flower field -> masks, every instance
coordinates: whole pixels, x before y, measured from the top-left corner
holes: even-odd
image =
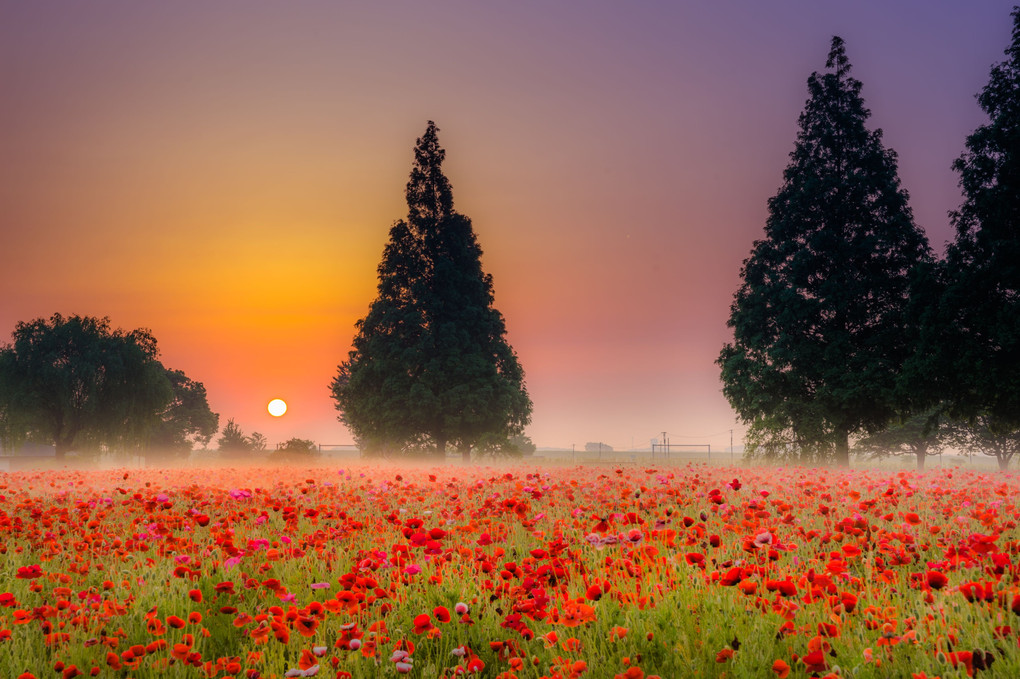
[[[453,677],[596,679],[671,677],[1020,677],[1020,546],[1016,476],[941,471],[926,474],[790,469],[517,466],[505,467],[251,469],[0,473],[0,675],[14,679],[61,677]]]

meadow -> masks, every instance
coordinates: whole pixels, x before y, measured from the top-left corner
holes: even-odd
[[[949,469],[915,472],[685,466],[602,465],[403,468],[361,463],[337,467],[0,472],[0,674],[5,677],[258,678],[307,677],[491,677],[501,679],[649,679],[653,677],[1020,677],[1020,547],[1016,476]]]

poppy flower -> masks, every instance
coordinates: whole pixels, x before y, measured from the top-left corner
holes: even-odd
[[[433,627],[430,616],[427,614],[418,614],[413,621],[413,630],[415,634],[424,634]]]
[[[790,673],[791,669],[790,665],[781,659],[776,659],[772,665],[772,672],[775,673],[778,679],[787,679]]]

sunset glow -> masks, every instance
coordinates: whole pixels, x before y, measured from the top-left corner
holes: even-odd
[[[895,151],[916,219],[938,251],[952,235],[947,214],[961,202],[952,163],[983,116],[974,99],[1009,40],[1011,0],[970,3],[880,2],[586,3],[584,7],[544,3],[320,3],[299,7],[273,3],[137,3],[118,0],[102,3],[6,3],[1,10],[0,227],[2,234],[0,341],[7,342],[17,322],[62,313],[108,316],[114,328],[151,328],[164,363],[205,384],[211,409],[275,444],[297,436],[326,444],[351,444],[330,398],[328,386],[376,292],[378,266],[390,225],[405,215],[404,193],[415,139],[430,118],[437,122],[458,211],[470,217],[535,408],[528,434],[538,446],[583,447],[586,441],[643,447],[667,430],[673,443],[740,445],[743,430],[723,396],[715,359],[732,332],[725,325],[743,261],[762,234],[769,200],[781,184],[811,72],[822,69],[832,34],[841,34],[884,142]],[[287,394],[288,417],[265,417],[267,397]]]

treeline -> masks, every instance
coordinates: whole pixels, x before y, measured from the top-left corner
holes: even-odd
[[[63,459],[69,451],[92,453],[129,451],[151,456],[184,457],[197,445],[207,446],[218,428],[219,416],[210,410],[204,385],[180,371],[166,367],[159,361],[157,341],[148,330],[138,329],[128,332],[111,328],[108,318],[55,314],[49,318],[17,323],[11,343],[0,348],[0,442],[11,449],[26,441],[55,445],[56,458]]]
[[[524,432],[533,406],[525,388],[523,369],[507,340],[504,318],[493,306],[493,279],[481,269],[481,252],[469,218],[454,211],[452,189],[441,168],[446,152],[439,146],[436,125],[430,121],[424,135],[417,140],[414,163],[406,190],[408,217],[393,224],[379,269],[378,296],[358,325],[352,348],[329,387],[340,415],[366,455],[408,456],[421,454],[443,458],[452,448],[466,460],[474,454],[519,455],[536,449]],[[147,330],[111,330],[108,319],[59,315],[16,325],[11,344],[0,348],[0,438],[9,446],[25,440],[55,444],[58,459],[71,450],[84,452],[129,450],[147,455],[166,452],[183,457],[197,444],[207,447],[217,430],[219,417],[209,409],[203,385],[159,363],[156,341]],[[246,436],[232,419],[228,421],[218,442],[222,457],[259,457],[268,442],[258,431]],[[314,442],[294,437],[271,454],[289,460],[319,454]]]
[[[918,465],[948,445],[978,450],[997,459],[1003,469],[1020,450],[1020,68],[1020,8],[1014,8],[1012,42],[977,99],[989,120],[965,139],[963,154],[952,164],[960,179],[964,202],[950,216],[956,235],[941,259],[934,254],[923,231],[915,224],[906,193],[900,186],[894,151],[883,146],[881,130],[869,130],[860,81],[853,79],[843,40],[834,37],[824,73],[813,73],[808,80],[809,98],[799,120],[799,132],[780,189],[770,200],[764,238],[756,242],[741,271],[743,281],[733,300],[729,322],[735,336],[718,357],[726,397],[748,427],[747,456],[804,462],[848,464],[852,450],[866,455],[907,454],[916,456]]]
[[[72,451],[82,458],[105,454],[124,454],[162,461],[187,458],[195,447],[208,448],[219,428],[219,415],[211,410],[204,385],[161,363],[156,339],[146,328],[128,332],[112,328],[108,318],[55,314],[51,317],[16,324],[11,343],[0,348],[0,442],[5,448],[16,449],[24,442],[52,445],[59,461]],[[306,459],[318,455],[318,447],[312,440],[292,438],[266,455],[268,440],[258,431],[246,436],[232,418],[226,423],[216,445],[221,457],[231,459],[267,457],[271,460]]]

